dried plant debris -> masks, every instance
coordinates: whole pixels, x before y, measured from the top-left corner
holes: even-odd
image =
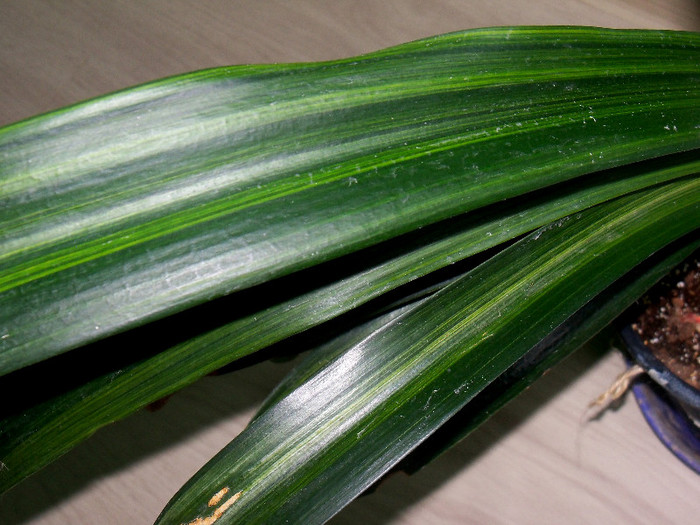
[[[645,308],[633,327],[641,336],[645,344],[660,361],[674,374],[695,388],[700,389],[700,259],[696,257],[675,270],[670,276],[672,280],[655,289],[645,301]]]

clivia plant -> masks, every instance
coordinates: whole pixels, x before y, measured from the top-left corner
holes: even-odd
[[[248,355],[296,351],[310,340],[316,346],[274,391],[246,429],[183,487],[158,517],[158,523],[321,523],[329,518],[403,460],[425,461],[463,436],[557,361],[603,328],[674,265],[698,248],[700,213],[700,33],[572,27],[487,28],[439,36],[348,59],[317,63],[226,67],[190,73],[122,91],[0,128],[0,387],[4,400],[0,422],[0,490],[7,490],[104,426]]]

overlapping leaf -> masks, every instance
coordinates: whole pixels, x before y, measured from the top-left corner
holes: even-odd
[[[156,82],[0,129],[0,375],[6,374],[0,393],[13,392],[40,369],[28,365],[82,346],[77,361],[90,354],[94,369],[48,393],[34,390],[0,413],[0,459],[13,467],[0,473],[0,491],[14,484],[99,428],[227,363],[335,317],[425,275],[564,216],[626,193],[698,173],[700,161],[700,36],[688,33],[606,30],[591,28],[499,28],[444,35],[355,58],[323,63],[219,68]],[[691,212],[660,237],[652,233],[648,245],[664,243],[697,224],[696,183],[688,178],[661,189],[685,188],[678,197]],[[341,497],[344,501],[379,472],[373,466]],[[525,347],[521,345],[491,370],[495,378]],[[617,276],[639,259],[640,250],[620,260]],[[118,333],[185,311],[142,330],[115,337]],[[266,488],[283,508],[282,488]],[[290,381],[278,394],[298,395]],[[228,295],[203,307],[204,316],[191,307]],[[155,346],[148,342],[154,332],[165,335]],[[195,509],[206,488],[190,500]],[[133,346],[144,348],[133,357],[128,350]],[[556,275],[552,286],[565,287]]]
[[[360,57],[327,63],[226,68],[191,74],[126,91],[0,130],[0,207],[0,374],[203,302],[339,256],[466,211],[603,168],[692,148],[698,144],[698,35],[666,32],[622,32],[587,28],[483,29],[437,37]]]
[[[329,518],[443,424],[464,405],[609,285],[669,242],[695,230],[700,222],[700,178],[691,178],[605,204],[543,228],[499,254],[432,297],[394,319],[385,322],[361,340],[318,350],[247,429],[198,473],[169,504],[158,523],[187,523],[216,512],[206,504],[220,489],[231,492],[217,523],[317,523]]]
[[[278,282],[273,286],[281,300],[265,308],[253,308],[251,313],[173,345],[149,358],[112,369],[87,382],[36,405],[19,405],[0,421],[0,458],[13,467],[0,478],[0,487],[6,489],[51,461],[99,428],[173,392],[197,378],[230,362],[339,315],[428,273],[514,238],[532,229],[620,194],[700,170],[700,161],[694,153],[664,158],[602,173],[581,184],[552,189],[544,195],[531,195],[517,203],[492,207],[479,214],[474,214],[406,236],[391,244],[384,243],[376,250],[342,261],[342,270],[334,263],[335,275],[346,275],[337,281],[322,285],[312,276],[328,272],[320,271],[308,276],[308,291],[284,300],[283,285]],[[32,379],[37,380],[38,372],[32,369],[9,377],[0,392],[20,394],[24,398],[30,397]],[[124,346],[137,344],[146,335],[138,333],[135,337],[102,349],[100,359]],[[173,325],[155,327],[152,334],[160,340],[159,331],[173,331]],[[45,387],[55,375],[53,365],[42,381]],[[80,367],[74,365],[72,373],[81,374]],[[217,305],[216,310],[228,310],[226,305]]]

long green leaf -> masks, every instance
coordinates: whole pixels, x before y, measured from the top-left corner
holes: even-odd
[[[341,279],[319,287],[311,275],[304,279],[293,275],[295,281],[308,281],[310,291],[261,309],[177,344],[145,360],[112,369],[96,378],[38,404],[16,403],[5,408],[6,416],[0,419],[0,459],[10,468],[0,473],[0,493],[52,461],[101,427],[125,416],[234,360],[337,316],[428,273],[514,238],[535,228],[623,193],[700,171],[700,153],[693,151],[604,172],[579,183],[566,185],[501,206],[497,206],[416,233],[344,261],[333,263],[337,275],[347,275]],[[29,400],[39,373],[32,368],[6,377],[0,388],[0,394]],[[41,381],[46,392],[51,382],[65,384],[67,379],[56,374],[56,364],[51,362],[49,371]],[[101,361],[107,360],[114,349],[106,347],[92,352],[99,354]],[[159,325],[154,328],[153,338],[161,339],[160,331],[173,329]],[[277,281],[272,289],[281,297],[283,285]],[[118,353],[124,345],[137,344],[127,341],[113,345]],[[74,373],[80,373],[78,365],[70,365]],[[139,340],[147,335],[137,334]]]
[[[700,239],[690,239],[686,242],[676,243],[645,261],[592,300],[563,323],[491,383],[454,416],[399,463],[396,468],[411,473],[415,472],[461,440],[551,368],[585,343],[608,325],[613,325],[603,333],[610,341],[614,338],[614,320],[628,307],[654,284],[700,247]]]
[[[697,147],[700,131],[699,34],[588,28],[505,28],[463,32],[420,41],[356,58],[324,63],[223,68],[186,75],[129,90],[0,129],[0,375],[73,348],[221,296],[317,264],[463,212],[597,170]]]
[[[386,325],[355,346],[321,357],[315,355],[311,370],[321,358],[326,364],[253,421],[248,428],[198,473],[167,506],[157,523],[186,523],[197,518],[216,514],[217,523],[316,523],[329,518],[410,451],[553,330],[621,276],[668,243],[696,229],[700,221],[700,179],[695,177],[604,204],[543,228],[499,254],[427,301]],[[211,509],[206,503],[221,490],[229,491],[219,510]]]

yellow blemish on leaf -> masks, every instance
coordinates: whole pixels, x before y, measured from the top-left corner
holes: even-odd
[[[219,507],[215,509],[212,515],[207,517],[199,517],[194,520],[182,525],[213,525],[223,514],[229,508],[239,499],[243,491],[239,491],[222,503]],[[209,500],[208,505],[211,507],[216,505],[220,502],[224,495],[229,492],[229,488],[225,487],[218,492]]]
[[[229,487],[225,487],[218,492],[209,500],[208,505],[209,507],[213,507],[219,504],[219,503],[225,494],[226,495],[229,491]]]

